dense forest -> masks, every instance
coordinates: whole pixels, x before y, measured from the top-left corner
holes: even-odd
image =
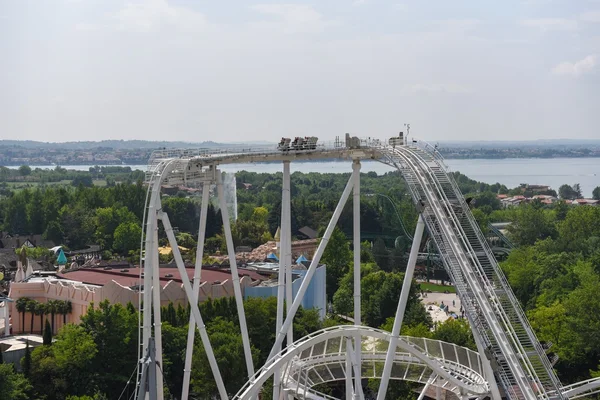
[[[559,357],[555,367],[563,382],[568,383],[600,375],[600,299],[600,207],[568,205],[564,200],[548,205],[535,201],[517,207],[503,208],[496,194],[522,194],[522,189],[476,182],[456,172],[455,177],[464,195],[475,198],[472,210],[483,231],[487,231],[489,222],[510,222],[508,236],[516,246],[501,265],[539,338],[553,346],[549,350]],[[0,374],[0,397],[60,399],[68,395],[116,399],[126,384],[135,364],[122,361],[136,356],[137,314],[129,307],[103,304],[87,315],[80,325],[63,328],[52,343],[33,350],[24,363],[24,376],[1,364],[4,374]],[[103,257],[128,257],[135,262],[138,254],[146,187],[139,182],[99,186],[83,184],[63,186],[43,185],[11,191],[0,199],[0,222],[2,230],[14,234],[38,234],[75,250],[95,242],[104,248]],[[404,184],[397,172],[378,176],[374,173],[361,174],[361,216],[363,245],[361,250],[363,299],[362,307],[363,321],[370,326],[388,328],[400,291],[409,240],[407,233],[413,232],[417,216]],[[236,245],[257,246],[272,238],[278,226],[281,203],[281,175],[240,172],[237,176],[238,218],[231,227]],[[298,229],[306,225],[322,233],[350,174],[292,174],[292,230],[299,237]],[[352,236],[351,199],[346,206],[322,260],[328,265],[327,293],[337,314],[352,315],[352,297],[350,267],[352,256],[348,240]],[[224,300],[202,304],[204,314],[212,316],[207,324],[222,369],[231,372],[229,390],[233,394],[242,383],[245,372],[240,364],[242,348],[235,308]],[[170,307],[164,310],[165,381],[170,393],[177,395],[180,385],[188,310]],[[416,284],[412,287],[403,333],[418,336],[429,336],[473,347],[472,337],[464,321],[452,321],[435,327],[418,301]],[[198,196],[180,191],[162,199],[163,206],[178,229],[178,239],[191,249],[185,256],[193,260],[199,217]],[[263,361],[274,338],[274,301],[253,299],[246,302],[247,315],[259,322],[249,323],[257,367]],[[192,388],[202,398],[210,398],[216,391],[198,341]],[[224,252],[220,211],[211,205],[209,209],[207,253]],[[332,315],[320,322],[313,310],[302,310],[294,327],[298,337],[339,321]],[[394,384],[388,397],[411,398],[410,384]],[[577,196],[577,185],[559,189],[560,196]],[[334,386],[322,389],[335,395],[341,389]],[[120,327],[114,332],[108,328],[112,324]],[[119,348],[119,357],[109,351]],[[80,379],[68,379],[75,373]]]

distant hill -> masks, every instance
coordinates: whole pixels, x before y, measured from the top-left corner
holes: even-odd
[[[38,149],[42,148],[47,149],[80,150],[88,150],[101,148],[118,150],[125,149],[146,149],[169,148],[220,148],[240,145],[243,143],[219,143],[211,141],[198,142],[168,141],[123,140],[84,141],[73,142],[64,142],[60,143],[52,142],[9,140],[0,140],[0,147],[17,147],[33,149]],[[273,144],[268,142],[245,142],[244,144],[262,145],[263,144]]]
[[[600,147],[600,139],[541,139],[539,140],[509,141],[430,141],[430,143],[439,143],[439,146],[450,148],[495,148],[495,149],[510,148],[579,148]]]

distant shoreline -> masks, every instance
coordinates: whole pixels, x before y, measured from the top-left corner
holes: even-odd
[[[102,167],[142,167],[146,168],[146,164],[128,163],[113,164],[99,163],[88,163],[50,164],[26,164],[12,163],[0,164],[0,167],[15,168],[26,165],[32,168],[39,168],[44,169],[60,167],[68,169],[68,167],[93,167],[97,166]],[[545,159],[549,160],[556,159],[593,159],[600,158],[600,155],[579,155],[579,156],[564,154],[553,156],[535,156],[525,155],[521,157],[483,157],[479,156],[475,157],[455,157],[444,156],[444,160],[516,160],[539,159]],[[294,161],[294,163],[319,163],[334,162],[339,160],[335,159],[303,160]],[[270,161],[268,162],[257,162],[257,164],[264,164],[279,163]],[[362,162],[369,161],[378,162],[376,160],[365,160]],[[338,161],[344,162],[342,159]]]

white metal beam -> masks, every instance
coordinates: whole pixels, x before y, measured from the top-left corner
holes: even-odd
[[[282,250],[280,255],[284,260],[285,275],[286,291],[286,310],[289,315],[293,301],[291,246],[291,188],[290,165],[289,160],[283,163],[284,168],[283,173],[282,210],[282,228],[281,232],[282,244]],[[293,343],[293,323],[289,328],[287,334],[287,343],[289,344]]]
[[[276,334],[280,331],[283,323],[283,312],[285,292],[286,276],[286,257],[284,256],[286,247],[284,245],[284,232],[286,232],[285,224],[287,220],[286,214],[287,210],[286,203],[286,193],[289,199],[289,169],[290,167],[289,162],[283,162],[283,169],[282,201],[281,206],[279,254],[278,284],[277,297]],[[274,373],[273,388],[273,399],[275,400],[279,399],[280,389],[280,372],[277,368]],[[288,301],[288,307],[291,307],[291,303]],[[281,345],[276,351],[281,351]]]
[[[353,161],[353,249],[354,263],[353,268],[354,288],[354,324],[360,326],[361,324],[361,272],[360,255],[361,251],[360,230],[360,173],[361,165],[359,160]],[[361,351],[362,347],[361,334],[355,336],[355,343],[354,347],[355,362],[359,367],[361,364]],[[362,391],[361,374],[355,374],[355,392],[359,399],[363,400]]]
[[[346,346],[345,369],[345,380],[346,400],[353,400],[354,394],[352,380],[353,373],[352,372],[352,363],[351,342],[351,338],[346,338]]]
[[[200,311],[198,306],[197,299],[194,295],[193,289],[186,271],[184,263],[176,241],[170,221],[167,214],[160,211],[159,216],[161,219],[170,244],[172,248],[173,255],[179,272],[190,307],[191,312],[194,316],[194,320],[199,330],[201,339],[218,389],[221,400],[227,400],[228,396],[216,360]]]
[[[216,178],[217,184],[217,189],[221,211],[229,261],[238,315],[240,325],[245,358],[248,376],[250,379],[254,374],[254,368],[250,344],[243,303],[244,299],[242,294],[235,253],[235,249],[232,238],[229,214],[224,195],[222,176],[221,170],[217,170]]]
[[[162,371],[163,367],[162,346],[161,307],[161,289],[159,271],[159,255],[157,251],[150,254],[146,254],[146,258],[152,257],[154,267],[152,277],[152,297],[154,320],[154,340],[156,349],[154,363],[151,367],[156,370],[156,400],[162,400],[164,396],[163,387],[163,375]],[[154,243],[158,244],[158,225],[157,225],[153,232],[154,238]],[[160,205],[160,199],[158,199],[158,205]]]
[[[391,372],[394,357],[402,324],[408,298],[412,282],[413,275],[420,243],[423,235],[425,224],[421,214],[419,214],[418,220],[413,240],[399,300],[392,330],[391,336],[378,393],[377,400],[384,400],[386,395],[389,379]]]
[[[203,254],[206,231],[207,213],[209,200],[210,182],[204,181],[202,191],[202,198],[196,255],[193,285],[193,291],[195,303],[198,304],[199,289],[201,281],[201,275]],[[191,372],[191,368],[193,353],[193,349],[196,326],[194,319],[193,313],[190,313],[186,350],[186,355],[184,367],[184,372],[182,392],[181,400],[187,400],[189,395],[189,387]]]

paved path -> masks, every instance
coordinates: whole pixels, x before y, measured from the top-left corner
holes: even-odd
[[[422,294],[420,297],[422,302],[431,316],[434,322],[442,322],[450,318],[450,315],[443,311],[442,311],[440,307],[442,303],[448,306],[451,314],[453,312],[460,316],[460,309],[461,305],[459,297],[454,293],[425,293],[425,298]]]

